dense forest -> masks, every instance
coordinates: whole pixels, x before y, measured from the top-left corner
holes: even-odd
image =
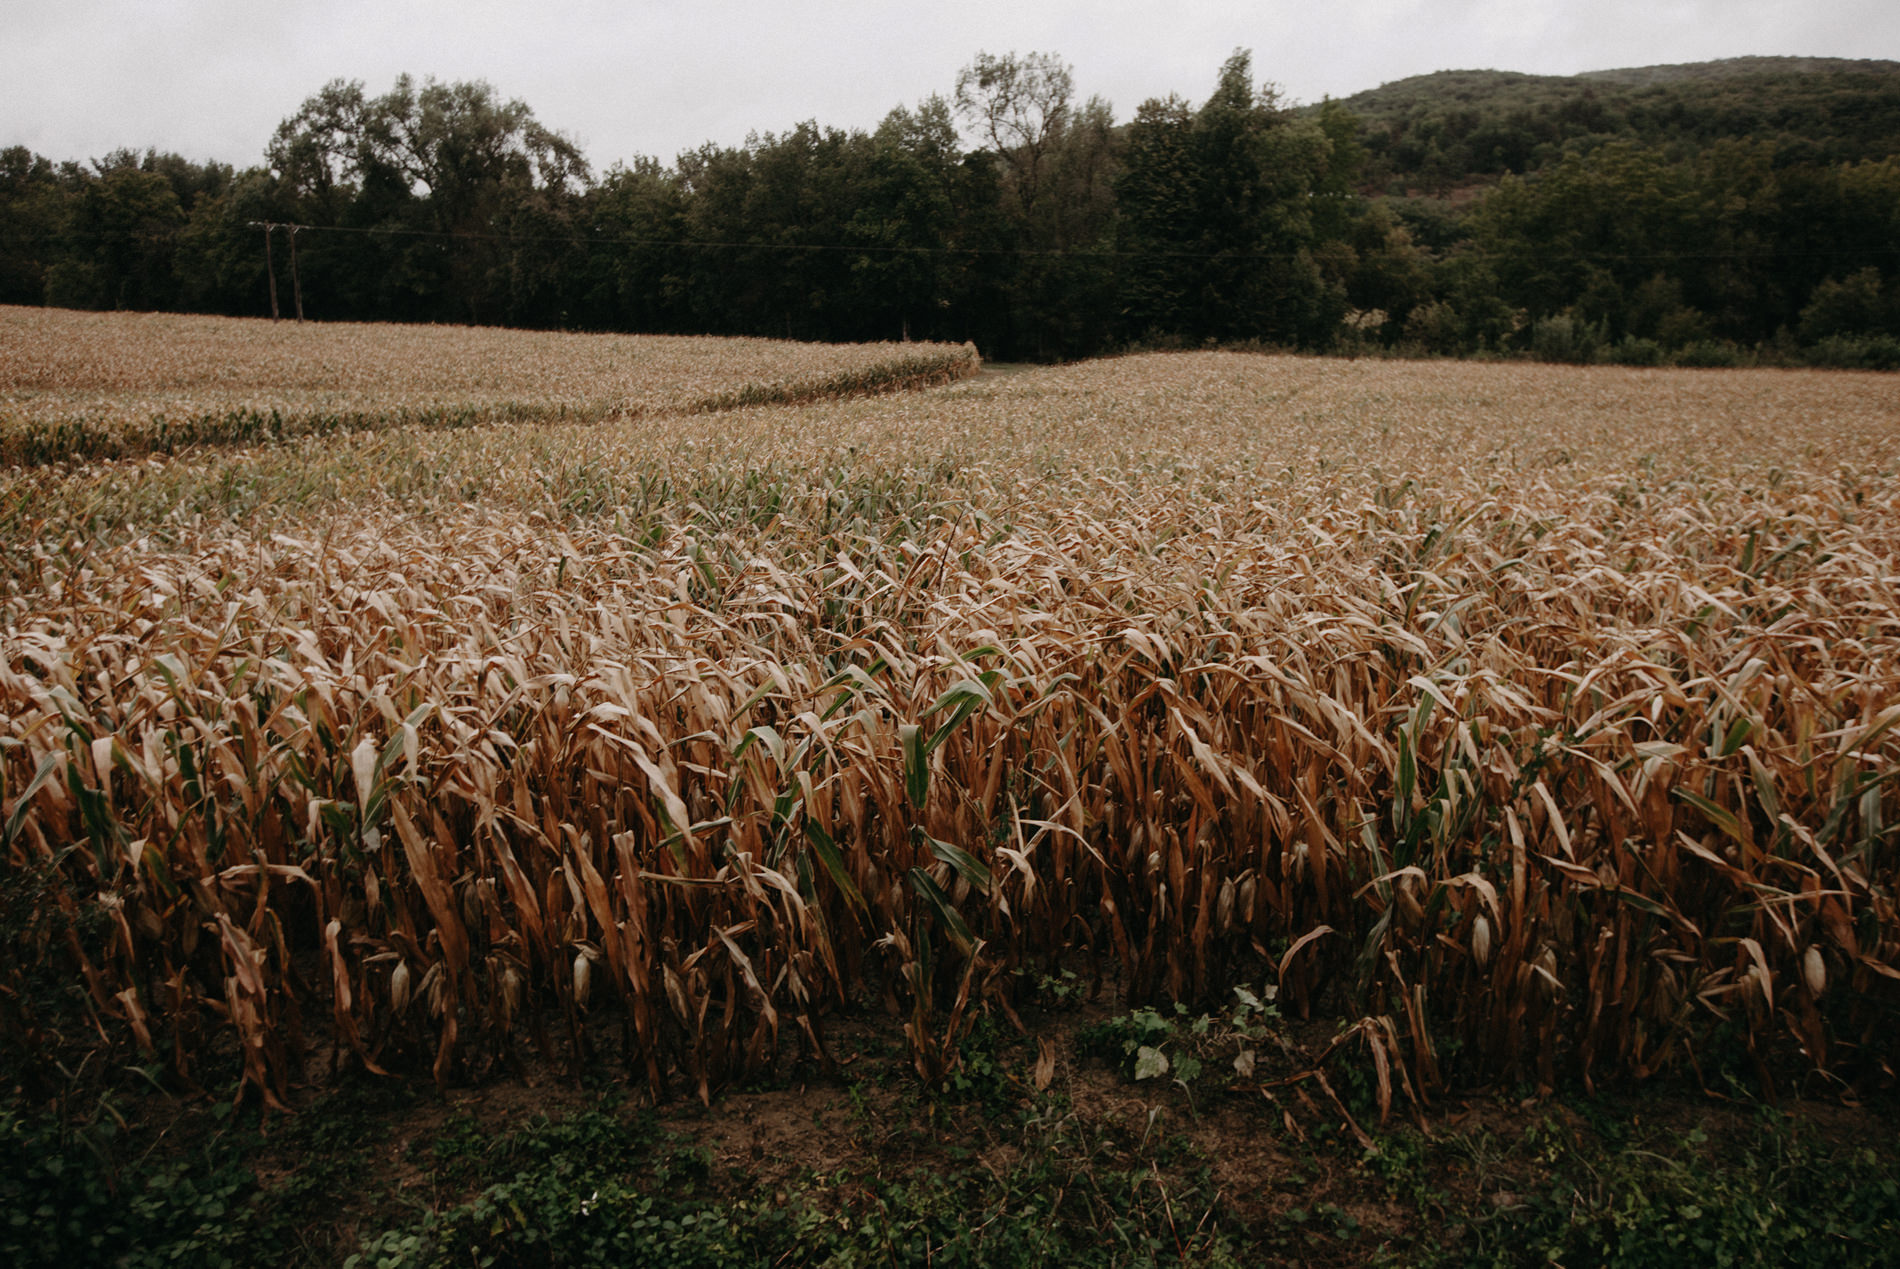
[[[1246,343],[1353,353],[1525,354],[1560,360],[1703,364],[1761,361],[1900,368],[1900,63],[1770,58],[1545,77],[1487,71],[1442,71],[1317,106],[1291,107],[1239,51],[1218,69],[1206,99],[1150,99],[1122,122],[1100,98],[1079,99],[1070,68],[1053,55],[978,55],[948,94],[894,110],[869,133],[805,124],[660,160],[641,157],[597,172],[572,142],[484,83],[398,82],[381,96],[352,81],[327,84],[276,130],[259,165],[243,168],[127,149],[84,163],[0,150],[0,303],[638,331],[761,334],[807,339],[972,339],[988,357],[1057,359],[1140,345]]]
[[[1355,95],[1342,103],[1362,120],[1369,157],[1364,178],[1369,185],[1395,194],[1423,190],[1444,193],[1487,177],[1529,172],[1561,161],[1564,155],[1622,139],[1660,150],[1677,162],[1723,140],[1770,143],[1776,167],[1890,158],[1900,134],[1900,63],[1756,57],[1697,64],[1600,71],[1567,78],[1492,71],[1446,71],[1407,79]]]

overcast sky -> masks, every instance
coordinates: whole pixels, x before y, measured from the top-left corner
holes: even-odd
[[[99,157],[118,147],[155,148],[243,166],[259,162],[274,127],[331,78],[359,79],[378,94],[400,74],[489,81],[505,97],[524,99],[542,122],[577,140],[597,171],[640,153],[670,159],[708,140],[736,146],[752,131],[781,131],[802,120],[868,129],[893,107],[952,91],[957,73],[979,51],[1056,52],[1073,66],[1079,96],[1103,95],[1124,121],[1145,98],[1176,92],[1198,103],[1210,92],[1218,66],[1236,46],[1253,49],[1256,72],[1299,102],[1346,94],[1438,68],[1496,68],[1552,74],[1758,54],[1900,59],[1900,0],[1268,0],[1258,3],[1110,0],[980,0],[964,3],[875,0],[541,0],[0,0],[0,146],[23,145],[55,159]]]

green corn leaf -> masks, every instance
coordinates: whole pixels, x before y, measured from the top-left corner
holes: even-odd
[[[1402,835],[1406,832],[1411,816],[1412,797],[1416,784],[1416,763],[1413,754],[1408,730],[1401,728],[1398,733],[1398,785],[1393,807],[1394,829]]]
[[[883,690],[866,670],[854,665],[845,668],[821,685],[820,691],[842,688],[842,693],[826,709],[820,717],[821,721],[827,721],[838,712],[857,699],[860,694],[883,695]]]
[[[908,871],[909,881],[916,892],[935,913],[951,939],[967,957],[973,953],[975,940],[969,928],[944,892],[924,870],[914,867]]]
[[[1674,795],[1703,813],[1706,818],[1736,842],[1745,844],[1744,831],[1736,816],[1703,796],[1682,788],[1672,790]]]
[[[805,834],[821,864],[847,902],[868,918],[868,906],[849,875],[835,842],[818,823],[807,815],[804,821]]]
[[[988,707],[994,701],[990,691],[983,683],[971,680],[952,685],[922,716],[929,717],[947,708],[951,709],[951,715],[931,736],[925,746],[926,753],[934,752],[955,728],[981,709]]]
[[[1671,915],[1660,903],[1635,891],[1620,886],[1611,888],[1609,892],[1620,901],[1651,915],[1668,919]]]
[[[776,689],[776,683],[769,677],[758,686],[741,704],[734,712],[734,718],[742,717]]]
[[[1750,751],[1747,756],[1752,780],[1759,800],[1771,821],[1778,820],[1782,812],[1772,777],[1754,753]]]
[[[905,724],[898,727],[904,754],[904,770],[906,793],[914,809],[922,810],[927,802],[929,779],[928,759],[929,752],[919,725]]]
[[[961,848],[934,838],[918,829],[913,832],[939,861],[948,866],[978,891],[987,897],[991,892],[994,883],[991,869]]]
[[[774,759],[783,764],[787,746],[781,734],[769,725],[761,724],[747,729],[733,752],[733,760],[736,764],[755,743],[761,744]]]
[[[953,706],[963,708],[972,701],[978,706],[988,705],[993,700],[989,688],[981,679],[996,674],[992,671],[978,679],[959,681],[946,690],[921,716],[928,717]]]

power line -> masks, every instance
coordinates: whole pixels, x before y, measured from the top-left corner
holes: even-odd
[[[603,247],[615,246],[706,250],[948,256],[1007,256],[1080,259],[1295,260],[1303,253],[1290,251],[1147,249],[1134,250],[892,244],[766,242],[705,239],[648,238],[619,235],[550,235],[426,229],[403,226],[332,226],[250,221],[247,226],[279,228],[292,233],[293,257],[295,232],[434,239],[504,244]],[[1530,260],[1650,261],[1689,260],[1832,259],[1900,255],[1900,247],[1625,252],[1488,249],[1460,243],[1437,255]],[[0,242],[51,242],[132,236],[103,232],[69,234],[6,236]]]

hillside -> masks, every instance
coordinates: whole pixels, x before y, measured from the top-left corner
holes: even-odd
[[[1667,147],[1685,157],[1724,139],[1772,144],[1777,165],[1808,162],[1836,163],[1883,158],[1900,150],[1900,62],[1790,57],[1750,57],[1703,63],[1604,70],[1569,76],[1545,76],[1494,70],[1450,70],[1398,80],[1344,99],[1341,104],[1359,117],[1370,158],[1364,178],[1368,189],[1442,191],[1509,173],[1537,170],[1574,149],[1587,149],[1616,138]]]

